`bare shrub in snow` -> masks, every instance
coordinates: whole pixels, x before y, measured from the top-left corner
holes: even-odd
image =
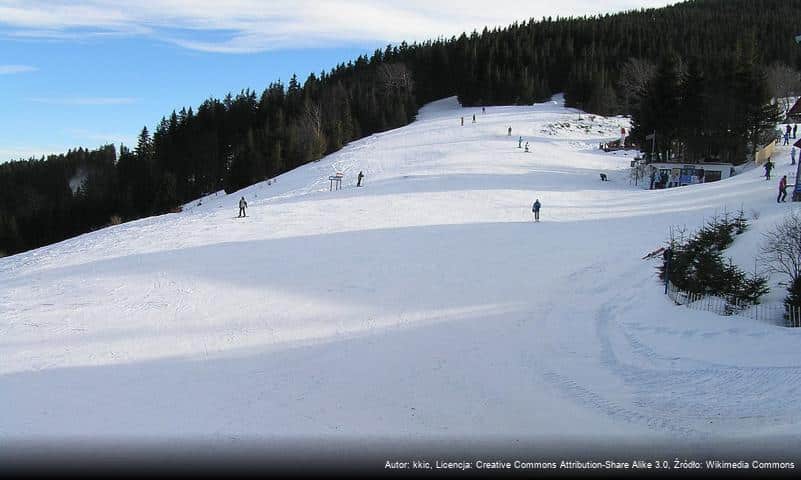
[[[799,284],[801,276],[801,214],[796,210],[791,210],[782,221],[775,226],[773,230],[762,234],[764,241],[761,251],[761,258],[767,266],[769,271],[780,274],[790,281],[792,295],[792,285]],[[801,299],[792,299],[794,304]]]

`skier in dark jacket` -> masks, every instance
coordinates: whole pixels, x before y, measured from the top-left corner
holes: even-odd
[[[360,187],[361,185],[362,180],[364,176],[364,175],[362,171],[360,171],[357,177],[357,187]]]
[[[770,174],[774,166],[774,164],[769,160],[764,164],[766,181],[770,181]]]
[[[536,199],[532,207],[532,211],[534,214],[535,222],[539,222],[539,216],[541,205],[539,199]]]
[[[246,213],[247,203],[243,196],[240,200],[239,203],[239,214],[238,218],[245,217],[246,217]]]

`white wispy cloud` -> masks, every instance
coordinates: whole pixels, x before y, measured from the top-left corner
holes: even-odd
[[[113,143],[117,144],[121,142],[128,145],[134,144],[136,139],[134,136],[129,135],[116,132],[109,132],[97,131],[81,128],[70,128],[65,130],[66,133],[81,144],[102,144]]]
[[[26,99],[31,102],[58,105],[119,105],[136,103],[138,99],[131,97],[31,97]]]
[[[577,16],[668,5],[676,0],[559,0],[495,0],[489,3],[485,0],[296,0],[292,2],[263,0],[228,0],[223,3],[216,0],[0,0],[0,27],[5,35],[30,38],[71,39],[100,35],[134,35],[151,37],[193,50],[224,53],[245,53],[288,48],[346,45],[366,41],[384,41],[394,43],[457,35],[464,31],[506,25],[514,21],[547,16]]]
[[[0,146],[0,163],[2,163],[14,160],[26,160],[30,158],[38,158],[57,152],[67,151],[65,150],[59,150],[60,146],[49,146],[45,147],[39,146],[11,146],[4,142],[0,142],[3,146]]]
[[[28,65],[18,65],[8,64],[4,65],[0,64],[0,75],[6,75],[23,73],[36,71],[38,70],[36,67]]]

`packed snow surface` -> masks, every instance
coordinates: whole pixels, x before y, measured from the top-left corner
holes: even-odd
[[[461,108],[453,97],[426,105],[412,125],[359,140],[335,154],[234,194],[214,193],[187,205],[183,212],[118,225],[0,261],[0,442],[35,438],[198,438],[226,442],[255,437],[377,437],[407,439],[507,437],[642,438],[681,442],[782,437],[792,445],[801,444],[801,331],[742,317],[724,317],[672,305],[662,293],[653,262],[640,259],[663,244],[671,224],[697,228],[714,213],[744,209],[754,226],[731,247],[734,259],[750,272],[761,235],[795,204],[775,204],[777,178],[792,171],[786,146],[777,152],[775,179],[767,182],[755,168],[718,183],[649,191],[628,182],[629,153],[602,153],[597,145],[618,138],[628,119],[592,117],[568,108],[559,97],[534,106]],[[537,197],[542,203],[542,221],[534,224],[530,206]],[[342,190],[329,192],[329,175],[343,173]],[[239,197],[249,201],[248,218],[237,218]],[[769,301],[781,301],[781,287],[775,287]],[[357,172],[364,171],[364,186],[356,188]],[[532,152],[517,147],[520,135]]]

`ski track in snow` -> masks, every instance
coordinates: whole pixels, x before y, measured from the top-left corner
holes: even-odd
[[[122,224],[0,260],[0,412],[0,439],[71,436],[190,437],[226,442],[250,436],[386,436],[403,439],[488,436],[605,438],[609,436],[703,443],[719,439],[776,437],[801,447],[801,415],[793,402],[801,392],[801,332],[737,317],[724,317],[674,306],[661,294],[652,263],[639,258],[663,243],[670,225],[698,226],[714,212],[759,210],[761,218],[732,246],[732,256],[749,271],[752,261],[742,245],[752,245],[791,205],[775,205],[773,182],[764,182],[756,169],[718,183],[651,192],[630,185],[626,174],[631,154],[598,152],[598,143],[617,138],[627,119],[582,116],[582,127],[574,128],[579,112],[554,101],[528,107],[461,108],[452,97],[426,106],[412,125],[356,141],[333,155],[230,195],[212,194],[186,205],[185,211]],[[543,201],[543,221],[533,225],[529,206],[537,196]],[[792,172],[785,147],[779,147],[776,173]],[[241,195],[249,199],[248,219],[236,219],[236,203]],[[329,174],[343,172],[343,190],[329,193]],[[531,154],[517,148],[519,135],[531,143]],[[354,187],[359,170],[365,173],[364,188]],[[599,182],[601,170],[611,181]]]

